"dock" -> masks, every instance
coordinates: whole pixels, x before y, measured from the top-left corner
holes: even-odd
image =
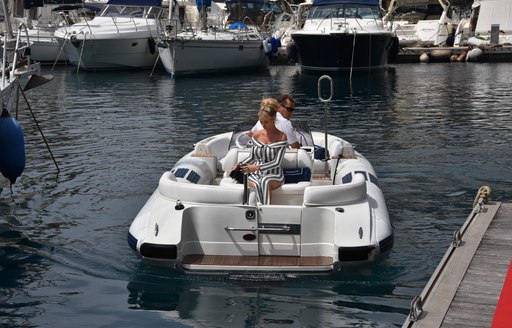
[[[442,327],[488,327],[497,328],[512,327],[512,203],[489,202],[490,188],[481,187],[475,199],[474,207],[463,226],[454,233],[452,242],[421,294],[413,299],[411,303],[411,310],[402,327],[421,327],[425,328]]]
[[[483,45],[478,47],[474,46],[448,47],[406,47],[400,48],[396,59],[396,63],[413,63],[422,61],[420,58],[422,54],[426,54],[430,56],[430,61],[437,62],[462,61],[493,62],[512,62],[512,45]],[[467,57],[467,53],[473,49],[477,49],[481,50],[480,56],[471,58]]]

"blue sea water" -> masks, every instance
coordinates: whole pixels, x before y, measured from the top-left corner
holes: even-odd
[[[512,63],[444,63],[439,64],[400,64],[380,73],[359,73],[350,82],[347,75],[334,76],[334,94],[332,103],[325,105],[318,100],[318,75],[304,74],[295,66],[271,66],[268,71],[212,77],[172,79],[161,71],[112,72],[77,72],[71,67],[45,68],[45,73],[54,74],[54,81],[25,94],[59,166],[59,173],[26,105],[22,101],[17,116],[24,130],[27,155],[26,170],[10,191],[7,179],[0,180],[0,326],[11,327],[325,327],[399,327],[406,318],[412,298],[420,293],[450,244],[453,232],[465,222],[479,186],[489,185],[493,191],[491,199],[506,202],[512,201],[512,94],[510,81]],[[190,276],[143,264],[127,244],[126,237],[130,223],[156,187],[159,177],[199,139],[231,129],[236,122],[253,119],[262,97],[277,96],[285,92],[292,93],[298,102],[294,120],[306,120],[312,129],[323,129],[324,110],[327,106],[329,132],[351,141],[372,163],[380,179],[395,230],[395,245],[390,255],[382,261],[358,271],[345,271],[335,277],[306,277],[282,280],[248,281],[206,276]]]

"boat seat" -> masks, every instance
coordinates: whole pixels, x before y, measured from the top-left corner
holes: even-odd
[[[290,170],[304,168],[308,168],[312,173],[313,169],[313,160],[308,152],[303,149],[287,149],[282,162],[282,168],[286,170]],[[239,149],[237,148],[232,148],[222,160],[222,168],[224,172],[224,178],[229,178],[229,173],[234,166],[238,163],[244,160],[250,156],[250,148]]]
[[[239,188],[235,185],[230,187],[225,185],[222,187],[210,185],[203,185],[178,181],[178,179],[171,171],[167,171],[161,176],[157,190],[163,196],[167,198],[187,202],[206,204],[243,204],[243,188]],[[255,191],[249,191],[248,203],[253,206],[256,204],[256,195]]]
[[[293,204],[300,205],[303,201],[303,196],[305,188],[312,185],[309,173],[309,181],[300,181],[292,183],[286,183],[272,192],[272,204]],[[306,168],[311,173],[313,168],[313,160],[311,157],[310,153],[303,149],[287,149],[283,159],[282,166],[286,171],[295,169]],[[238,183],[229,177],[230,170],[239,162],[250,156],[250,149],[243,149],[233,148],[228,153],[222,162],[222,167],[224,171],[224,177],[220,182],[221,186],[238,186],[243,189],[243,185]]]

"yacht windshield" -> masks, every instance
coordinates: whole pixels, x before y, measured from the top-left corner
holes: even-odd
[[[126,17],[147,18],[152,18],[156,19],[159,18],[161,11],[161,7],[152,7],[130,6],[107,5],[101,14],[101,16],[106,16],[115,17],[122,16]]]
[[[341,19],[351,18],[364,19],[379,19],[383,16],[378,6],[372,5],[355,4],[345,3],[338,3],[336,4],[332,4],[320,6],[315,6],[310,9],[308,17],[310,19],[340,18]]]

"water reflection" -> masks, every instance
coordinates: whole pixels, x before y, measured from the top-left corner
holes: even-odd
[[[126,72],[113,74],[105,72],[78,73],[60,67],[54,72],[55,80],[26,94],[62,170],[59,175],[26,108],[20,108],[20,120],[25,132],[28,166],[10,194],[8,183],[0,180],[0,317],[11,326],[53,325],[66,317],[76,318],[85,324],[94,316],[96,324],[115,323],[122,327],[158,324],[225,327],[229,323],[242,326],[400,326],[407,312],[410,300],[420,292],[450,243],[453,231],[464,222],[476,192],[482,184],[491,184],[495,200],[512,199],[512,177],[509,169],[512,153],[512,121],[508,83],[511,65],[458,64],[400,65],[379,74],[334,77],[335,94],[328,108],[328,130],[354,143],[374,166],[379,177],[395,229],[395,244],[389,258],[367,271],[327,278],[300,278],[274,282],[245,282],[216,277],[186,276],[143,265],[126,243],[126,234],[130,223],[156,187],[159,177],[199,139],[230,130],[235,123],[256,117],[259,102],[264,97],[290,93],[298,100],[294,119],[307,122],[312,129],[322,129],[324,105],[317,98],[317,77],[302,73],[298,67],[272,67],[266,72],[218,77],[173,80],[162,71],[149,78],[149,72]]]
[[[359,324],[377,316],[381,325],[399,325],[408,311],[409,298],[397,295],[392,279],[393,273],[384,269],[362,275],[362,271],[348,271],[336,278],[331,276],[278,279],[274,281],[255,279],[247,276],[243,279],[220,276],[191,276],[158,268],[150,268],[141,263],[135,268],[135,272],[127,286],[129,293],[128,302],[133,310],[140,309],[155,311],[160,311],[163,320],[174,320],[179,318],[181,322],[216,327],[225,327],[228,322],[230,326],[241,327],[278,326],[325,327],[345,327]],[[389,302],[389,297],[393,297],[393,302]],[[376,267],[372,267],[367,269],[373,271]]]

